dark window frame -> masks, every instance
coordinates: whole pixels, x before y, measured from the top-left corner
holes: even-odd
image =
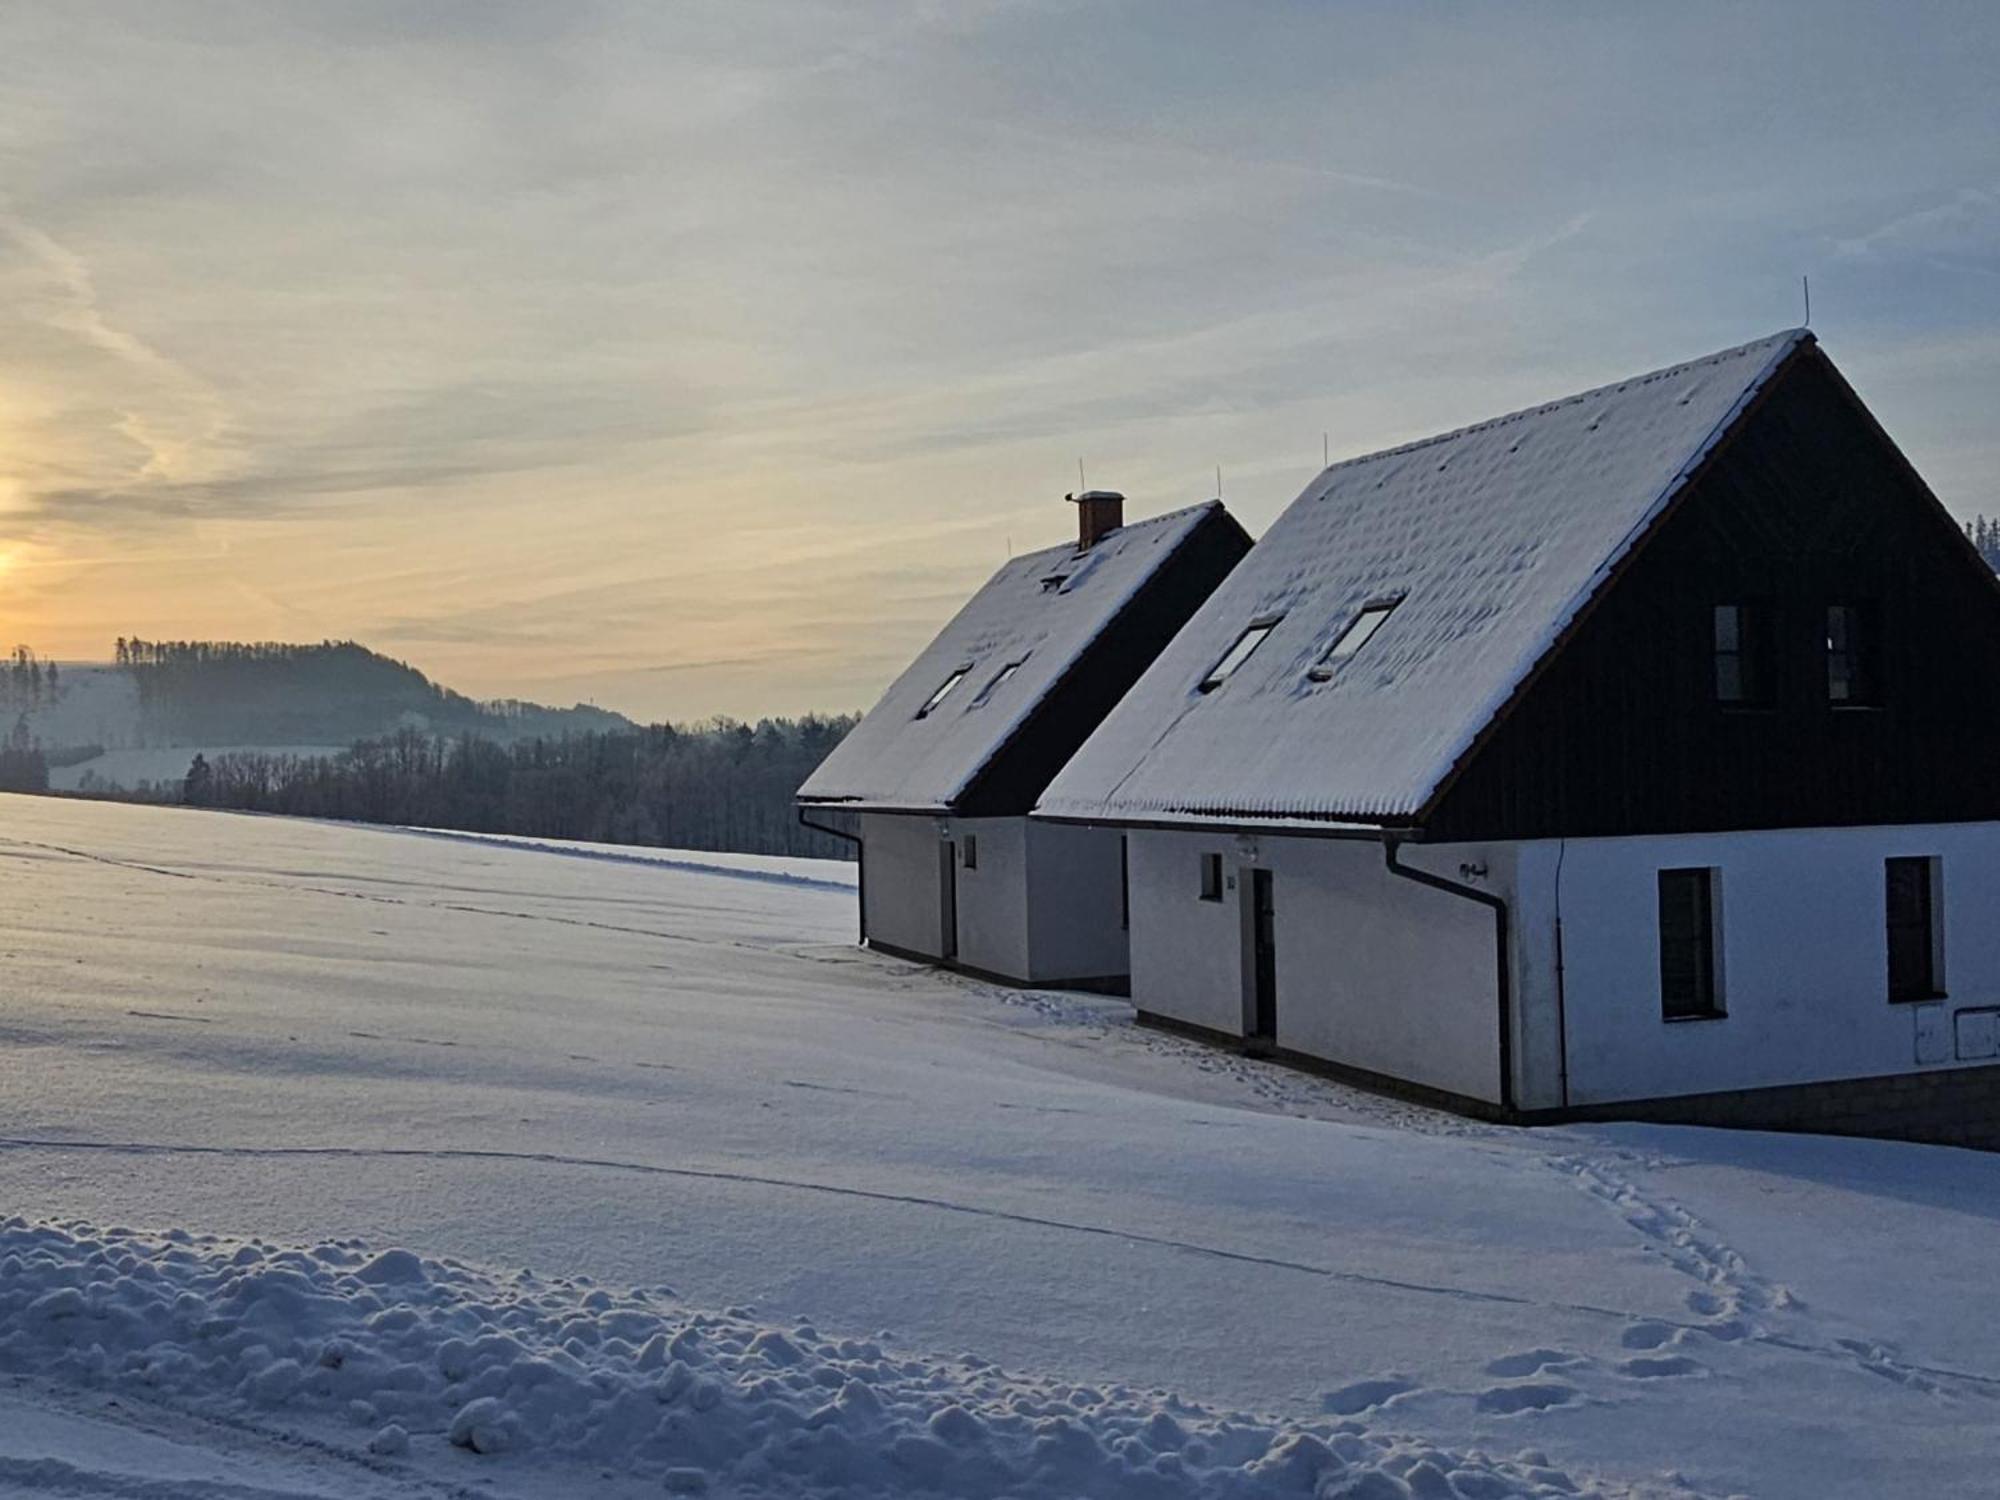
[[[944,703],[971,672],[972,666],[968,663],[953,670],[917,711],[913,717],[920,720],[929,717]]]
[[[1768,600],[1752,597],[1717,603],[1711,608],[1711,689],[1715,700],[1725,711],[1761,711],[1773,708],[1777,700],[1777,662],[1774,610]]]
[[[1331,679],[1340,663],[1355,656],[1369,644],[1407,596],[1397,594],[1371,599],[1358,609],[1322,653],[1307,673],[1311,680],[1324,682]]]
[[[1716,920],[1718,872],[1714,867],[1661,868],[1657,873],[1656,931],[1659,951],[1660,1000],[1662,1021],[1672,1023],[1726,1018],[1727,1014],[1721,982],[1719,928]]]
[[[1198,683],[1197,691],[1204,694],[1211,693],[1238,672],[1264,643],[1282,620],[1282,615],[1273,614],[1254,618],[1232,641],[1229,647]]]
[[[1882,708],[1883,694],[1881,610],[1873,600],[1855,599],[1828,603],[1823,613],[1823,681],[1827,704],[1835,710]]]
[[[961,836],[960,843],[961,865],[965,871],[975,871],[978,867],[978,842],[976,834],[967,833]]]
[[[1205,852],[1200,855],[1200,872],[1199,899],[1206,902],[1220,903],[1223,899],[1224,881],[1222,855],[1218,852]]]
[[[1885,976],[1887,997],[1890,1004],[1912,1004],[1946,998],[1941,959],[1940,903],[1941,862],[1936,856],[1894,856],[1884,859]]]
[[[1025,663],[1026,657],[1005,662],[984,685],[967,705],[968,710],[981,708],[986,705],[996,691],[1014,677]]]

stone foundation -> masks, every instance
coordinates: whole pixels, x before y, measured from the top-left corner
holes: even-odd
[[[2000,1066],[1980,1066],[1577,1108],[1551,1114],[1559,1119],[1630,1120],[1885,1138],[2000,1150]]]

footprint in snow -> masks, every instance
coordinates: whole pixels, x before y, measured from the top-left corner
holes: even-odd
[[[1480,1393],[1475,1402],[1478,1411],[1503,1415],[1543,1410],[1569,1403],[1577,1399],[1580,1393],[1569,1385],[1552,1382],[1539,1382],[1492,1387]]]
[[[1384,1404],[1396,1397],[1416,1389],[1414,1382],[1398,1377],[1390,1377],[1356,1382],[1325,1393],[1321,1397],[1322,1410],[1331,1415],[1351,1416]]]
[[[1572,1352],[1543,1348],[1538,1348],[1497,1358],[1484,1366],[1486,1374],[1503,1377],[1517,1377],[1535,1374],[1545,1369],[1581,1363],[1584,1357]]]
[[[1632,1324],[1623,1330],[1619,1341],[1625,1349],[1646,1350],[1656,1349],[1674,1339],[1677,1330],[1671,1326],[1663,1323],[1647,1321]]]

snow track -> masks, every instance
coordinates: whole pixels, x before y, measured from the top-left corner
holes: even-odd
[[[1692,1322],[1637,1319],[1625,1330],[1622,1342],[1629,1349],[1651,1351],[1684,1344],[1693,1336],[1724,1344],[1747,1340],[1846,1363],[1925,1395],[2000,1401],[2000,1376],[1907,1361],[1894,1348],[1870,1338],[1829,1332],[1814,1312],[1790,1288],[1763,1277],[1709,1225],[1683,1205],[1661,1194],[1646,1192],[1620,1172],[1621,1153],[1610,1153],[1593,1158],[1550,1157],[1549,1166],[1572,1177],[1581,1191],[1613,1210],[1643,1238],[1647,1249],[1696,1284],[1684,1295]],[[1636,1378],[1706,1374],[1709,1366],[1685,1353],[1641,1356],[1625,1361],[1620,1371]]]

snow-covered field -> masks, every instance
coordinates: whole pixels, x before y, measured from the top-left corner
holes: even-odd
[[[599,851],[62,800],[0,798],[0,1039],[0,1494],[182,1497],[712,1494],[1485,1497],[1560,1495],[1956,1496],[2000,1493],[2000,1157],[1930,1148],[1656,1128],[1486,1129],[1135,1029],[1117,1001],[1004,992],[853,950],[852,867],[648,851]]]

